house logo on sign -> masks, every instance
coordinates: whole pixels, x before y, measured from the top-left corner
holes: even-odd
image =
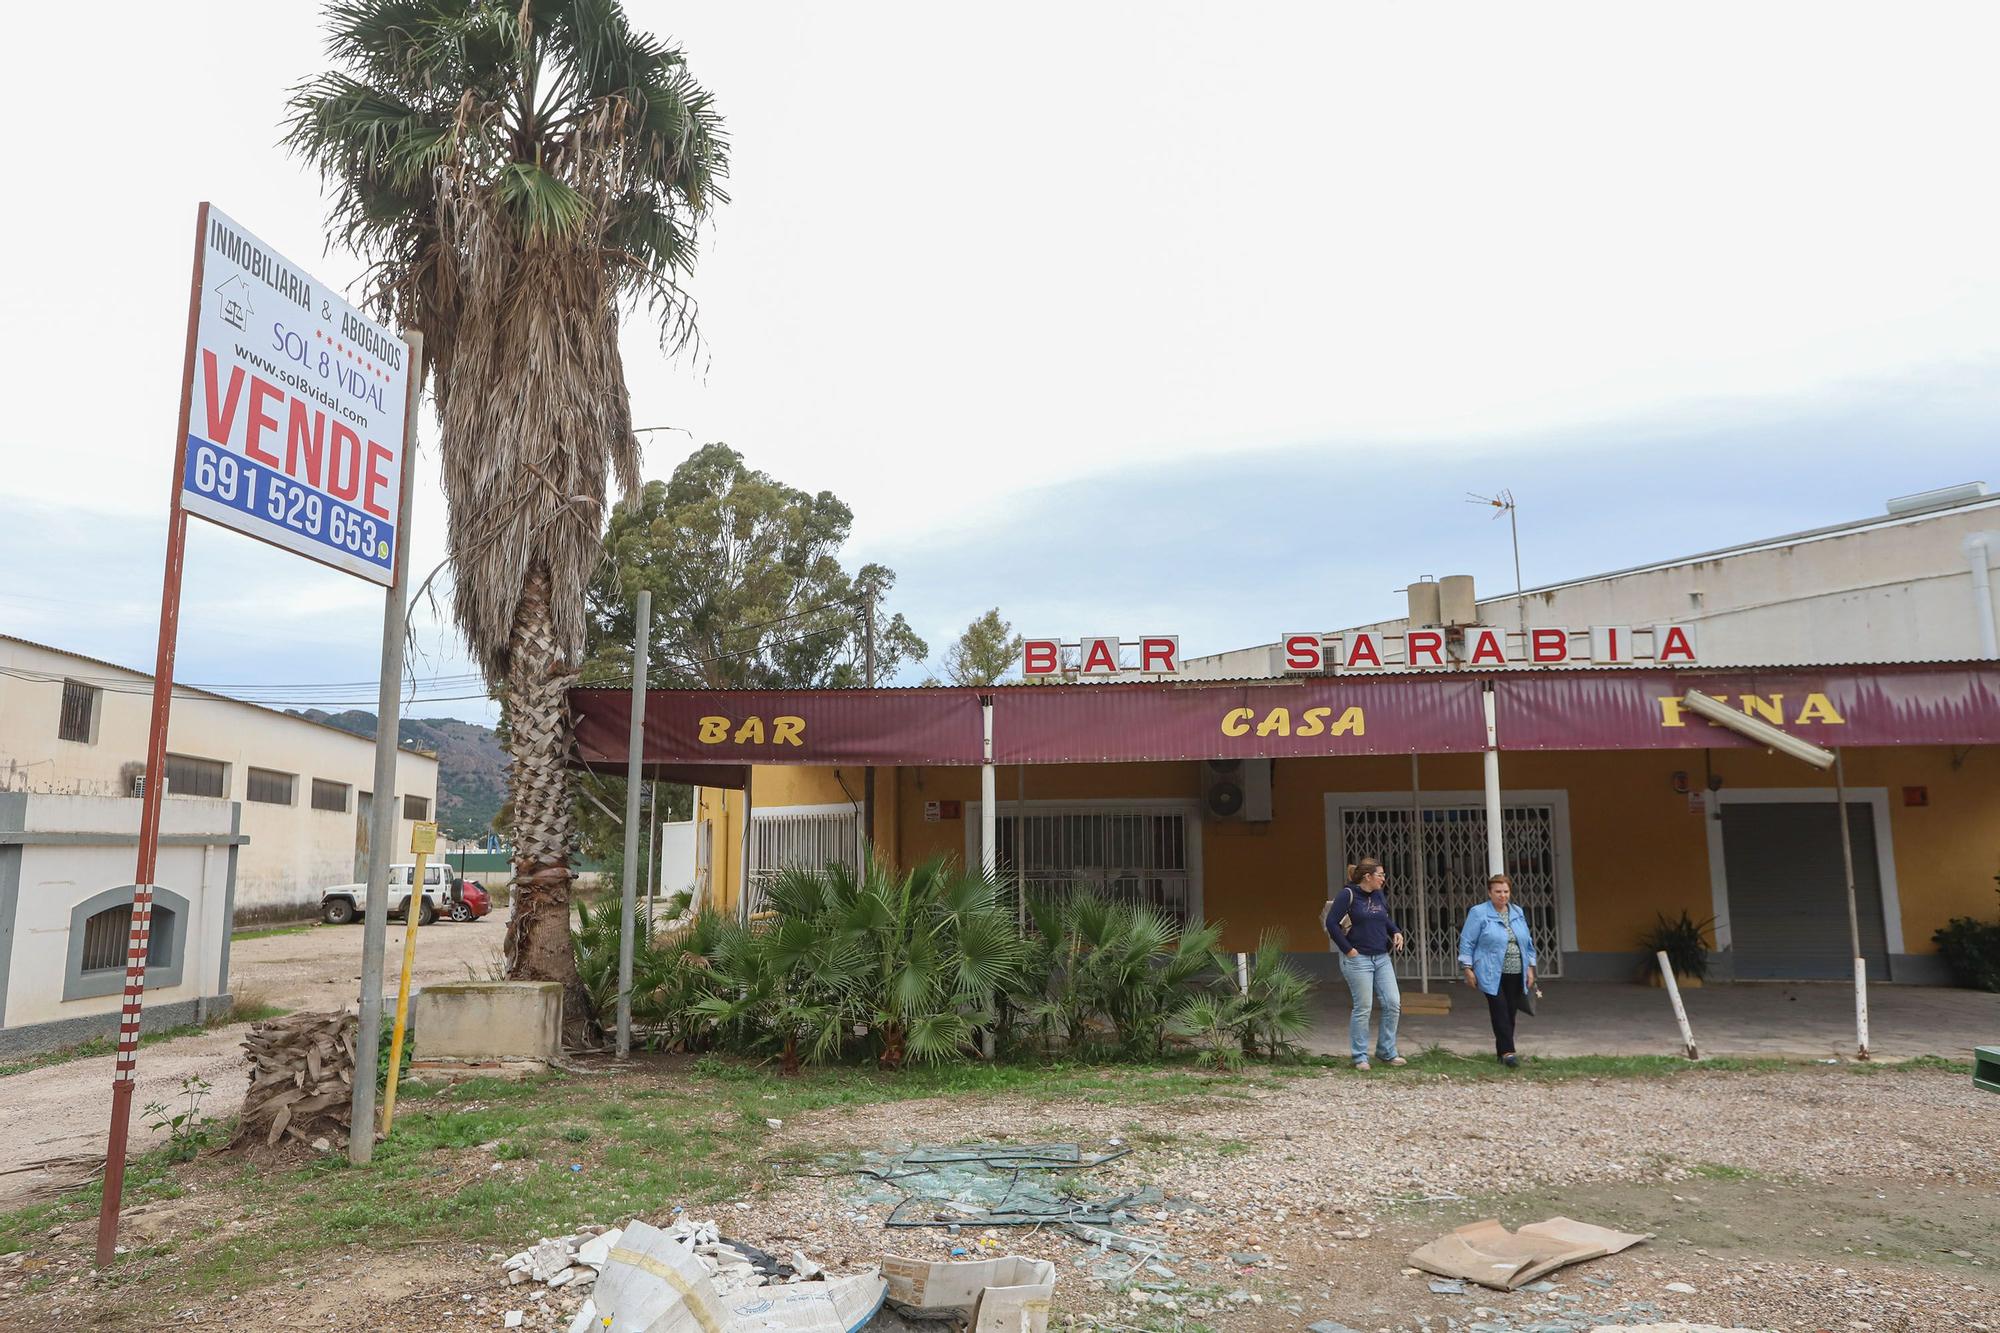
[[[246,330],[248,319],[255,311],[249,299],[249,286],[240,275],[232,275],[214,289],[220,318],[238,331]]]

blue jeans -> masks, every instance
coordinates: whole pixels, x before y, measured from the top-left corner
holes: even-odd
[[[1361,954],[1353,957],[1340,955],[1340,969],[1352,997],[1350,1036],[1352,1059],[1359,1062],[1368,1058],[1369,1013],[1374,1003],[1379,998],[1381,1013],[1377,1058],[1387,1061],[1397,1057],[1397,1031],[1401,1015],[1400,992],[1390,956]]]

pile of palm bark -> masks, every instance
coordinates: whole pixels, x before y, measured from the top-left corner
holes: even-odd
[[[232,1149],[257,1144],[273,1149],[287,1139],[322,1150],[345,1146],[349,1140],[352,1086],[355,1075],[357,1019],[350,1014],[334,1013],[295,1013],[255,1024],[243,1043],[250,1063],[249,1084]]]

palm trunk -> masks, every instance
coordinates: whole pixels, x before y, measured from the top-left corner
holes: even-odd
[[[567,1045],[589,1045],[598,1029],[575,963],[570,927],[572,874],[567,860],[575,839],[574,816],[566,768],[572,733],[566,693],[577,677],[574,664],[563,660],[556,647],[547,573],[539,569],[531,573],[519,602],[509,648],[506,701],[510,738],[511,833],[514,844],[513,904],[504,945],[510,980],[557,981],[564,986],[564,1038]]]

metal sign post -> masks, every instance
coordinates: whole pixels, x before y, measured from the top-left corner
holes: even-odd
[[[380,1042],[387,919],[387,876],[397,819],[397,784],[402,656],[407,606],[407,554],[405,542],[398,546],[394,584],[385,591],[380,666],[373,802],[371,806],[356,1057],[356,1070],[375,1070]],[[417,411],[423,341],[421,332],[408,335],[412,367],[408,391],[399,530],[407,531],[410,519]],[[349,1157],[352,1165],[367,1165],[373,1158],[376,1085],[372,1075],[355,1079],[351,1095]]]
[[[100,1268],[115,1260],[156,880],[187,521],[191,514],[400,592],[409,514],[408,469],[416,374],[409,347],[205,201],[198,209],[173,470],[155,673],[102,1199],[95,1256]]]
[[[114,1260],[133,1098],[157,861],[168,722],[170,711],[185,545],[186,515],[180,503],[192,394],[203,271],[203,242],[210,210],[204,202],[198,211],[168,531],[134,889],[129,928],[126,977],[118,1034],[104,1184],[95,1255],[97,1267],[106,1267]]]

